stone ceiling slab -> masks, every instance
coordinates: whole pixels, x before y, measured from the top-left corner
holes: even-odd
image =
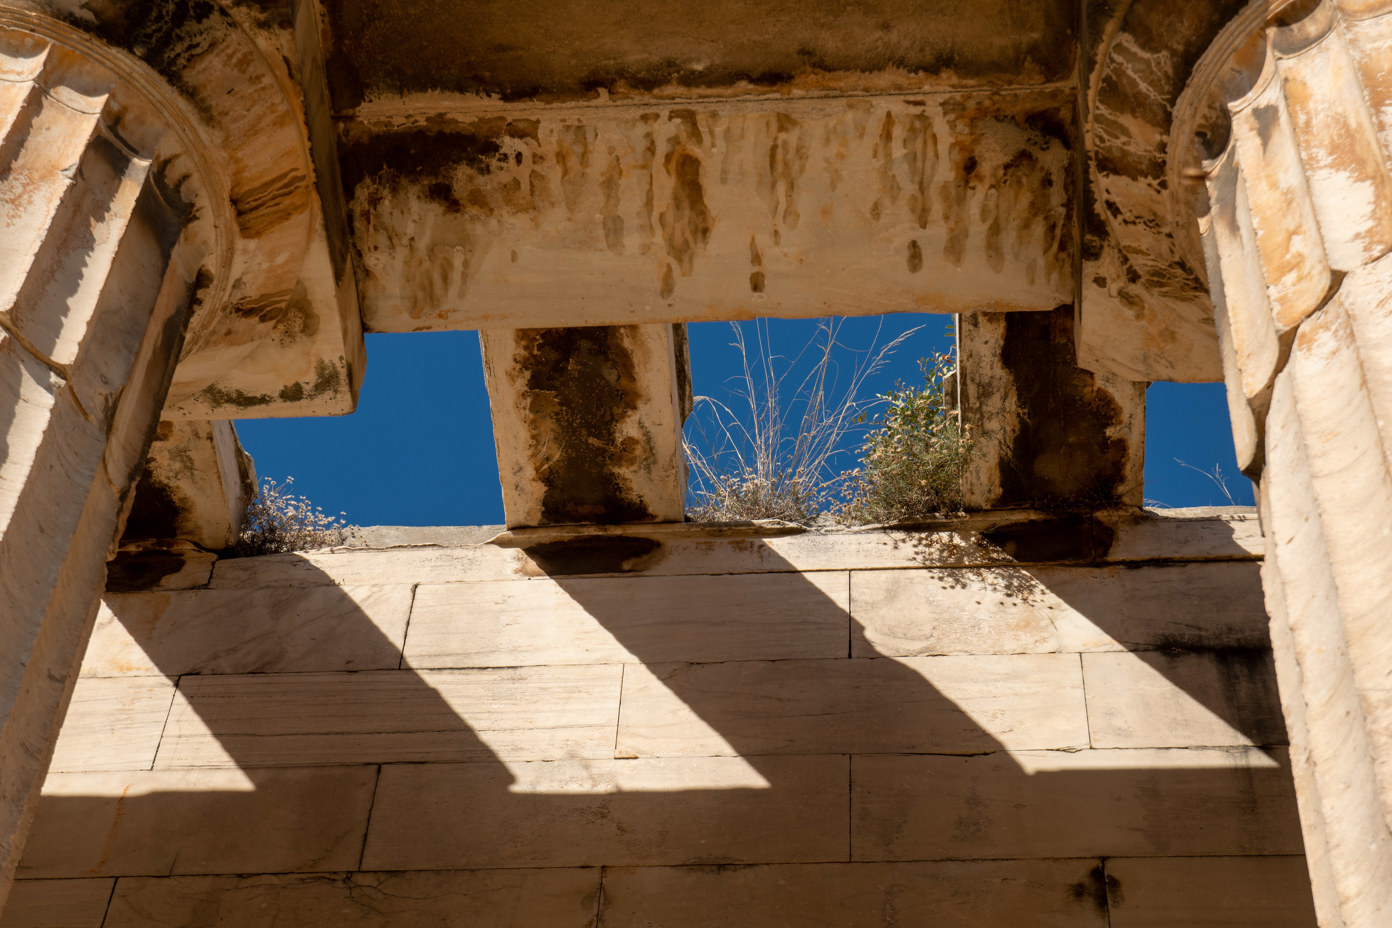
[[[497,97],[506,100],[592,99],[676,87],[696,88],[802,86],[845,87],[853,83],[911,81],[913,88],[1047,83],[1072,78],[1078,5],[1068,0],[939,0],[927,4],[910,0],[865,0],[855,3],[797,0],[679,0],[656,7],[638,0],[544,0],[526,4],[489,0],[454,3],[437,0],[324,0],[334,39],[329,71],[334,104],[341,113],[373,97],[435,91]]]

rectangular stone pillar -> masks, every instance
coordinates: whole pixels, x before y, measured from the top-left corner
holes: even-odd
[[[1052,509],[1087,509],[1142,505],[1144,484],[1144,405],[1146,384],[1081,369],[1076,362],[1073,307],[1064,306],[1050,312],[978,313],[958,317],[960,414],[972,437],[972,452],[963,475],[964,508],[971,510],[1025,507]]]
[[[682,522],[687,475],[680,428],[691,405],[684,325],[649,324],[645,325],[480,331],[507,525],[511,528],[572,523]]]

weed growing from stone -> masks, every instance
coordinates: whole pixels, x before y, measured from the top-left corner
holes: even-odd
[[[902,383],[878,398],[881,402],[872,429],[863,442],[861,467],[847,475],[841,487],[842,503],[834,510],[839,521],[854,524],[885,523],[943,518],[962,511],[961,477],[971,451],[969,428],[963,430],[948,387],[957,367],[953,352],[934,353],[918,362],[925,381],[922,387],[906,387]]]
[[[819,320],[816,336],[792,358],[772,353],[767,322],[731,323],[733,342],[741,357],[741,372],[732,379],[729,404],[708,396],[696,396],[685,443],[690,476],[689,519],[706,522],[763,519],[809,522],[834,503],[846,475],[838,469],[848,437],[865,428],[870,406],[879,400],[863,401],[864,384],[916,328],[879,347],[857,352],[837,340],[842,319]],[[843,376],[837,358],[858,357],[848,378]],[[750,331],[755,343],[746,341]]]
[[[235,551],[240,556],[283,553],[344,545],[350,541],[358,530],[357,526],[348,524],[344,512],[335,517],[327,515],[304,497],[292,494],[293,477],[287,477],[282,484],[267,478],[263,480],[257,496],[249,503],[243,518],[242,530]]]

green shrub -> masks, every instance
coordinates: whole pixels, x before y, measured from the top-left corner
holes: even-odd
[[[838,520],[853,524],[880,523],[933,519],[962,511],[961,479],[963,467],[970,454],[970,436],[962,431],[955,405],[949,403],[948,379],[955,375],[955,357],[950,353],[937,353],[919,361],[925,384],[920,389],[897,384],[895,389],[879,398],[884,402],[863,445],[861,468],[849,474],[842,488],[843,501],[836,511]]]
[[[243,556],[293,552],[348,544],[358,529],[344,521],[345,513],[340,513],[338,517],[328,516],[304,497],[290,494],[294,478],[287,477],[282,485],[268,478],[264,479],[257,495],[250,501],[244,514],[241,532],[236,547],[236,554]]]

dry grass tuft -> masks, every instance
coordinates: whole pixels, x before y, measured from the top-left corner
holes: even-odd
[[[725,521],[767,519],[808,523],[833,505],[848,474],[840,467],[847,438],[866,429],[867,413],[879,400],[861,401],[866,380],[882,368],[891,354],[918,329],[908,331],[881,347],[856,352],[838,340],[842,319],[820,319],[815,337],[792,358],[772,353],[766,320],[731,325],[734,346],[740,354],[742,368],[729,392],[733,398],[729,404],[707,396],[696,396],[686,444],[691,481],[688,517],[694,521]],[[846,378],[837,358],[858,358]],[[746,340],[752,329],[753,345]]]

